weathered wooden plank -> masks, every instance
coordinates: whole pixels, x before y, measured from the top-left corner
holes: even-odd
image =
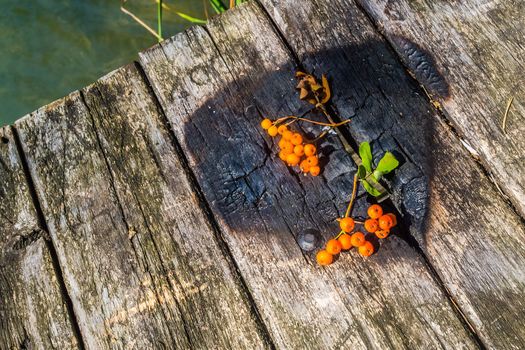
[[[525,139],[525,48],[522,43],[525,32],[525,4],[521,1],[496,0],[492,1],[480,1],[429,2],[421,0],[413,1],[378,1],[358,0],[388,39],[407,66],[440,104],[447,117],[479,156],[500,186],[524,217],[525,213]],[[515,97],[506,122],[506,133],[502,129],[502,120],[509,97]],[[444,91],[436,91],[436,86],[442,86],[444,82],[450,86]],[[434,79],[442,73],[440,80]]]
[[[45,233],[39,225],[21,162],[16,149],[14,138],[10,127],[0,128],[0,349],[20,349],[24,348],[39,349],[68,349],[77,348],[77,342],[65,301],[63,300],[58,279],[48,247],[45,241]]]
[[[83,336],[89,348],[261,348],[266,345],[230,261],[225,256],[186,176],[168,134],[162,125],[160,116],[154,101],[134,66],[127,66],[102,79],[79,94],[75,93],[17,123],[21,139],[49,227],[51,236],[55,243]]]
[[[520,321],[525,318],[525,244],[525,228],[520,218],[504,201],[484,173],[461,146],[460,141],[449,128],[430,108],[385,43],[352,1],[339,0],[323,1],[306,1],[300,9],[294,1],[261,0],[265,7],[306,69],[326,73],[333,78],[333,104],[338,114],[345,116],[353,116],[348,131],[357,141],[372,140],[374,148],[395,150],[404,159],[404,163],[390,182],[395,204],[404,214],[404,221],[461,309],[484,343],[490,348],[522,348],[525,344],[525,332]]]
[[[323,155],[329,159],[323,178],[298,177],[279,161],[272,141],[261,131],[259,124],[262,115],[275,116],[305,111],[309,107],[299,102],[295,93],[293,74],[297,66],[255,2],[232,10],[210,23],[206,29],[196,27],[141,54],[140,61],[146,72],[208,201],[275,343],[280,348],[390,348],[413,347],[475,348],[475,344],[432,277],[420,256],[402,240],[395,236],[376,256],[365,261],[354,253],[342,255],[336,264],[324,269],[317,265],[312,254],[301,251],[296,242],[297,233],[306,228],[319,229],[323,241],[337,232],[336,218],[342,214],[351,191],[351,181],[355,168],[336,138],[330,137],[324,145]]]
[[[221,247],[224,243],[214,230],[201,206],[195,187],[191,185],[164,123],[160,111],[135,65],[131,65],[118,70],[85,90],[86,100],[94,120],[105,156],[110,166],[114,185],[126,219],[126,224],[135,231],[136,250],[142,249],[147,255],[159,259],[150,266],[148,271],[163,283],[159,277],[167,274],[168,288],[177,299],[191,347],[204,349],[217,348],[262,348],[268,346],[247,297],[227,251]],[[129,98],[122,99],[122,93]]]

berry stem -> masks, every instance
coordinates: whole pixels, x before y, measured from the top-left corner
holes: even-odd
[[[353,206],[357,191],[358,178],[356,173],[354,176],[353,187],[351,199],[347,208],[345,215],[345,217],[348,217],[350,214]]]
[[[338,239],[341,235],[345,233],[342,229],[335,237],[334,239]]]

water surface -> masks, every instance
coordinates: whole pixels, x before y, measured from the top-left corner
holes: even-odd
[[[94,81],[101,76],[137,58],[137,53],[156,43],[156,39],[120,10],[120,0],[36,0],[30,1],[0,0],[0,126],[10,123],[28,113],[46,104]],[[129,0],[126,7],[156,29],[156,3],[151,0]],[[168,6],[200,18],[204,18],[203,2],[199,0],[176,0],[165,2]],[[164,37],[170,36],[187,28],[190,24],[169,11],[164,11]]]

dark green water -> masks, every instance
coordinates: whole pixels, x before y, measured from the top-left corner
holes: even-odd
[[[151,46],[156,43],[156,39],[128,16],[120,12],[120,0],[36,0],[30,1],[0,0],[0,126],[10,123],[35,109],[86,85],[108,72],[137,58],[138,52]],[[125,6],[156,30],[156,3],[152,0],[129,0]],[[203,2],[199,0],[174,0],[166,3],[171,7],[199,18],[204,18]],[[186,29],[190,24],[169,11],[164,11],[163,32],[165,38]]]

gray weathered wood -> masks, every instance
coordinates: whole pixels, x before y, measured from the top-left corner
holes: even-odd
[[[516,0],[432,2],[420,0],[412,1],[378,1],[358,0],[388,39],[407,66],[440,104],[447,117],[479,156],[499,185],[521,213],[525,217],[525,137],[525,47],[523,43],[525,32],[525,3]],[[449,84],[448,93],[435,91],[435,78],[441,72],[444,81]],[[506,132],[502,132],[502,120],[509,97],[515,97],[506,122]],[[429,69],[428,63],[433,61],[437,69]]]
[[[291,47],[308,70],[327,73],[332,78],[334,94],[333,104],[340,116],[353,116],[347,131],[358,141],[373,140],[375,149],[394,150],[404,158],[404,163],[390,182],[395,203],[405,215],[404,219],[422,249],[438,273],[457,304],[488,348],[523,348],[525,344],[525,330],[521,324],[525,316],[525,229],[522,221],[506,203],[487,177],[462,146],[459,139],[431,108],[405,73],[395,56],[353,2],[343,0],[305,1],[299,9],[295,1],[261,0]],[[443,84],[436,75],[433,81],[437,84]],[[408,17],[414,19],[419,17],[413,12]],[[443,89],[442,85],[433,89]]]
[[[6,127],[0,129],[0,349],[68,349],[77,348],[77,342],[65,303],[63,299],[51,256],[45,241],[45,233],[39,226],[36,214],[11,129]]]
[[[81,330],[88,348],[262,348],[267,345],[233,266],[199,204],[199,200],[186,175],[165,129],[154,101],[136,68],[132,65],[116,71],[79,93],[75,93],[17,123],[23,145],[49,227],[51,236],[56,245]]]
[[[336,138],[325,140],[323,158],[330,158],[322,177],[316,178],[297,176],[276,157],[275,143],[260,129],[261,116],[275,117],[306,110],[308,106],[299,102],[294,87],[295,64],[263,13],[254,2],[231,11],[211,22],[206,29],[195,27],[141,54],[140,61],[146,72],[208,201],[275,343],[280,348],[391,348],[414,347],[475,348],[475,344],[428,270],[421,256],[395,235],[373,258],[365,260],[352,251],[326,269],[315,264],[314,255],[301,251],[296,242],[297,234],[305,228],[319,229],[323,241],[338,232],[336,218],[342,214],[351,191],[351,181],[355,168]],[[364,207],[362,202],[358,210],[362,215]]]

